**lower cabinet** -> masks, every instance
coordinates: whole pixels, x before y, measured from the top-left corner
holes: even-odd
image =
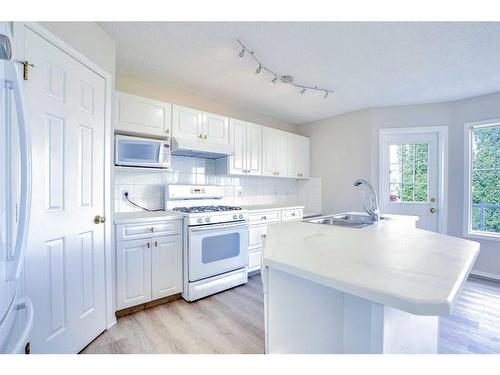
[[[119,241],[116,244],[117,311],[126,308],[182,292],[182,251],[181,234],[153,237],[135,240]]]
[[[263,211],[249,212],[249,220],[250,224],[249,229],[248,258],[248,273],[261,270],[261,259],[262,247],[266,237],[267,229],[268,224],[291,221],[298,221],[303,219],[303,207],[296,207],[294,208],[288,208]]]

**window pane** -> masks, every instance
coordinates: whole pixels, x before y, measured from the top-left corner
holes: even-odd
[[[392,202],[427,202],[428,198],[428,144],[398,144],[396,145],[390,145],[389,149],[390,157],[390,174],[389,178],[390,188],[390,195],[389,200]]]
[[[472,171],[471,175],[472,179],[471,193],[472,201],[472,210],[471,217],[473,230],[500,233],[500,130],[500,126],[493,127],[473,129],[472,134]]]

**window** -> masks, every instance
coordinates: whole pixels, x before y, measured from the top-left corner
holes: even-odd
[[[391,144],[389,147],[389,155],[390,169],[389,173],[390,191],[389,200],[392,202],[428,202],[428,144]]]
[[[468,169],[466,175],[467,221],[466,226],[467,234],[476,234],[500,238],[500,123],[483,123],[466,125],[467,152]]]

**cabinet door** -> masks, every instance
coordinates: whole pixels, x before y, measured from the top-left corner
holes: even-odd
[[[246,166],[247,174],[252,175],[262,175],[262,126],[255,124],[247,123],[246,132]]]
[[[208,141],[213,143],[229,144],[229,119],[223,116],[207,113],[203,113],[203,138]]]
[[[287,132],[277,131],[275,137],[276,137],[274,150],[275,154],[275,167],[278,177],[287,177],[287,165],[288,161],[287,146]]]
[[[152,239],[152,300],[182,292],[182,248],[180,235],[174,236],[156,237]]]
[[[116,249],[116,255],[117,305],[117,309],[121,309],[147,302],[151,300],[151,244],[148,238],[143,240],[123,241],[117,242]]]
[[[246,122],[239,120],[231,119],[229,126],[229,143],[234,149],[234,155],[230,156],[228,161],[229,163],[228,173],[233,174],[245,174],[246,168],[246,126]]]
[[[116,98],[115,121],[115,129],[121,131],[148,135],[169,136],[171,132],[171,104],[166,103],[138,96],[120,92],[116,92]]]
[[[276,130],[270,128],[264,127],[263,130],[262,143],[263,141],[262,166],[262,176],[276,176],[276,142],[277,138],[276,134]]]
[[[310,139],[306,137],[297,136],[296,141],[296,157],[295,159],[297,164],[297,168],[296,173],[297,171],[298,178],[310,178]]]
[[[181,138],[198,139],[203,136],[203,123],[202,125],[203,114],[202,112],[194,109],[174,105],[172,108],[172,136]]]
[[[287,136],[287,171],[286,173],[287,177],[298,178],[299,176],[298,167],[299,169],[298,160],[298,137],[294,134],[289,133]]]

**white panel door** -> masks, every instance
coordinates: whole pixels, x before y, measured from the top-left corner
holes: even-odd
[[[245,174],[246,170],[247,159],[247,144],[246,139],[247,135],[246,128],[246,122],[241,120],[231,119],[229,127],[229,143],[234,149],[234,155],[230,156],[228,160],[229,162],[229,174]]]
[[[229,142],[229,119],[226,117],[209,113],[203,113],[203,138],[208,141],[212,143],[219,143],[227,145]]]
[[[204,135],[203,130],[203,112],[190,108],[173,105],[172,110],[172,136],[174,137],[192,139],[202,139]]]
[[[259,176],[262,175],[262,126],[255,124],[247,123],[246,130],[246,169],[248,175],[255,175]]]
[[[296,176],[301,179],[305,179],[310,177],[310,139],[307,137],[299,136],[295,136],[295,150],[296,154],[295,158],[296,168]]]
[[[282,177],[286,177],[287,169],[288,158],[287,149],[287,133],[282,131],[276,131],[275,140],[275,146],[274,151],[275,155],[274,160],[275,158],[275,165],[277,176]]]
[[[287,146],[287,153],[286,151],[287,159],[287,166],[286,173],[287,177],[298,178],[299,176],[298,154],[298,150],[299,146],[298,136],[294,134],[289,133],[286,138]]]
[[[116,269],[117,291],[117,308],[118,310],[150,301],[151,297],[151,248],[152,244],[149,238],[140,240],[134,240],[117,242],[116,247]]]
[[[440,200],[439,191],[438,133],[427,133],[413,134],[403,133],[401,134],[381,134],[380,167],[380,208],[382,213],[418,216],[417,228],[433,231],[438,231],[438,212],[437,207]]]
[[[169,136],[171,132],[171,104],[165,103],[147,98],[120,92],[116,92],[115,129],[123,131],[148,135]]]
[[[28,118],[31,129],[32,149],[32,208],[26,260],[26,284],[27,294],[33,301],[35,317],[31,343],[32,352],[65,353],[77,353],[105,329],[105,303],[104,224],[94,224],[94,216],[104,214],[104,156],[105,80],[32,31],[26,29],[25,51],[27,60],[34,64],[34,68],[30,68],[29,80],[25,82]]]
[[[152,260],[151,264],[152,268],[151,278],[152,282],[152,300],[182,292],[182,247],[180,234],[174,236],[156,237],[152,239],[152,243],[151,256]]]

